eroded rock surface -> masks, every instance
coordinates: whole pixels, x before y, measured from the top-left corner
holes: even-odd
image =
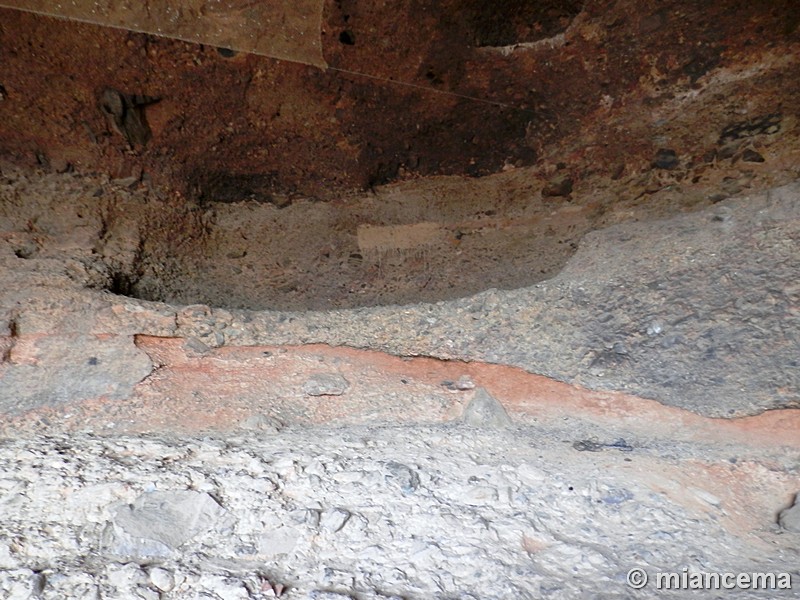
[[[101,290],[128,291],[119,280],[124,265],[135,264],[146,228],[134,216],[152,201],[145,195],[120,198],[130,209],[123,217],[104,220],[115,203],[86,193],[94,184],[69,175],[45,176],[48,186],[64,180],[76,201],[60,207],[45,197],[40,183],[8,184],[7,191],[15,200],[6,206],[2,255],[4,292],[0,300],[4,325],[3,399],[7,407],[43,404],[40,392],[66,402],[95,395],[122,398],[151,371],[148,359],[134,348],[132,335],[184,337],[197,355],[219,347],[294,345],[315,343],[379,350],[402,356],[426,356],[509,365],[594,389],[625,391],[709,416],[732,417],[798,406],[800,341],[797,324],[800,219],[798,213],[800,186],[793,184],[714,204],[708,209],[653,222],[623,223],[588,234],[560,274],[545,282],[511,291],[491,290],[463,299],[438,303],[313,312],[249,311],[199,305],[180,307],[125,298]],[[49,348],[65,352],[64,359],[36,363],[38,354]],[[466,275],[481,280],[481,271]],[[27,193],[32,202],[21,203]]]
[[[7,598],[78,598],[98,594],[155,599],[161,591],[180,599],[206,594],[246,600],[279,597],[288,599],[333,598],[385,599],[447,597],[501,599],[601,597],[663,597],[654,584],[657,572],[771,572],[796,588],[745,590],[741,598],[793,597],[798,583],[796,534],[777,528],[776,514],[790,504],[797,487],[797,466],[790,458],[739,445],[734,454],[719,447],[667,443],[635,444],[633,451],[581,452],[568,443],[574,430],[539,426],[499,430],[452,425],[442,426],[292,429],[275,436],[245,434],[214,438],[100,437],[81,435],[0,442],[0,502],[4,510],[0,546],[0,589]],[[639,593],[626,584],[627,572],[642,567],[654,581]],[[737,590],[710,591],[704,598],[739,597]],[[108,532],[125,528],[127,543]]]

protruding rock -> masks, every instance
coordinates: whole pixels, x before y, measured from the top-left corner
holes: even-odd
[[[341,374],[314,374],[303,385],[303,392],[310,396],[320,396],[329,395],[338,396],[344,394],[349,387],[349,383]]]
[[[798,493],[795,498],[794,503],[792,506],[782,511],[779,516],[778,523],[784,529],[791,532],[800,533],[800,493]]]
[[[133,504],[122,506],[117,511],[113,522],[104,534],[104,545],[108,554],[120,556],[163,556],[185,543],[195,536],[207,530],[226,512],[209,494],[188,490],[168,492],[155,491],[142,494]]]
[[[547,184],[542,191],[542,196],[547,197],[560,197],[567,196],[572,192],[573,186],[573,179],[566,173],[559,173],[549,180]]]
[[[513,423],[503,406],[483,388],[477,388],[475,395],[465,409],[461,419],[468,425],[477,427],[500,428],[511,426]]]

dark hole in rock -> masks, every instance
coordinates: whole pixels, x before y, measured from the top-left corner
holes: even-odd
[[[125,296],[131,296],[136,297],[136,279],[131,275],[126,273],[114,272],[111,277],[108,289],[112,293]]]
[[[353,32],[349,30],[343,30],[339,36],[339,40],[342,44],[351,46],[355,45],[355,36]]]
[[[235,57],[237,53],[233,50],[228,48],[220,47],[217,50],[217,51],[219,55],[225,58],[230,58]]]

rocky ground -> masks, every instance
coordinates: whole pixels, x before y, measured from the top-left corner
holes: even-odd
[[[202,437],[60,435],[2,442],[0,453],[4,536],[0,544],[0,586],[5,598],[213,598],[217,599],[302,598],[321,600],[371,599],[646,598],[686,594],[656,589],[657,572],[773,572],[785,582],[793,577],[793,589],[692,593],[703,598],[798,598],[798,510],[783,519],[789,530],[776,524],[778,510],[789,505],[797,485],[798,444],[782,453],[774,445],[767,451],[742,444],[718,445],[635,438],[572,441],[597,430],[560,425],[490,426],[485,418],[471,425],[326,427]],[[644,568],[652,582],[640,592],[626,583],[630,569]]]
[[[151,302],[112,293],[113,263],[137,252],[136,236],[107,214],[127,207],[117,184],[70,175],[26,174],[6,167],[1,252],[0,475],[0,590],[8,598],[319,598],[658,598],[657,573],[775,573],[781,589],[697,592],[698,597],[800,598],[798,510],[791,508],[800,489],[800,422],[798,372],[798,184],[762,190],[658,221],[620,223],[587,235],[559,275],[533,286],[437,303],[312,312],[255,311]],[[625,582],[630,569],[639,567],[651,577],[641,591]]]
[[[609,0],[486,3],[470,0],[248,2],[174,12],[172,1],[151,0],[142,15],[132,3],[75,2],[54,8],[66,20],[0,7],[0,156],[0,225],[0,599],[420,599],[800,598],[800,112],[800,12],[795,1],[709,3]],[[0,0],[1,5],[40,10],[37,2]]]

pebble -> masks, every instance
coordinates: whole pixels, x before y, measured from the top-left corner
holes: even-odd
[[[473,389],[476,387],[475,384],[468,375],[463,375],[456,381],[446,380],[441,382],[441,386],[449,390],[454,391],[464,391]]]
[[[675,151],[671,149],[659,149],[656,154],[654,161],[653,166],[659,169],[672,170],[679,166],[680,162]]]
[[[543,197],[562,197],[569,196],[573,189],[573,179],[563,172],[550,179],[541,192]]]
[[[461,375],[455,384],[456,389],[462,391],[474,389],[476,385],[468,375]]]
[[[742,160],[745,162],[757,163],[761,163],[765,162],[765,158],[759,153],[751,149],[746,149],[742,154]]]
[[[800,492],[795,497],[794,504],[790,507],[785,509],[780,513],[778,522],[782,528],[788,531],[796,533],[800,533]]]
[[[160,567],[151,567],[148,573],[150,581],[156,588],[162,592],[169,592],[173,590],[175,586],[175,577],[171,571]]]
[[[341,374],[332,374],[323,373],[313,375],[303,383],[302,389],[305,394],[309,396],[323,396],[327,395],[334,396],[338,396],[344,394],[350,386],[349,382]]]
[[[474,427],[497,428],[505,428],[514,424],[503,406],[483,388],[477,388],[473,397],[465,409],[462,415],[462,421],[466,424]]]
[[[406,465],[398,462],[391,461],[385,464],[388,471],[386,479],[399,487],[401,491],[405,494],[413,493],[420,485],[420,479],[416,472]]]
[[[649,323],[646,328],[646,333],[650,336],[654,336],[658,335],[663,332],[663,324],[659,321],[656,320]]]

